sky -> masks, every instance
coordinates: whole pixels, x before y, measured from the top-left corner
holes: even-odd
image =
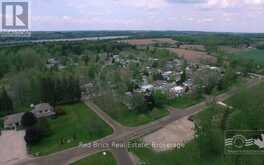
[[[264,32],[264,0],[31,0],[31,26],[32,30],[50,31],[61,30],[166,30],[189,31],[204,31],[227,32]]]

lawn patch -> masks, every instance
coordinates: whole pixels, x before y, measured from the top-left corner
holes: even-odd
[[[87,142],[95,140],[106,136],[112,133],[112,129],[98,117],[97,117],[95,113],[88,109],[88,107],[82,103],[77,104],[61,106],[65,109],[66,114],[55,119],[49,119],[48,122],[50,126],[51,131],[51,135],[42,139],[40,143],[30,146],[31,153],[39,153],[40,155],[44,155],[59,151],[76,146],[81,142]]]
[[[117,165],[117,163],[113,156],[111,152],[106,152],[105,151],[106,155],[103,154],[103,152],[99,153],[98,153],[90,156],[84,159],[83,159],[71,164],[72,165]]]
[[[111,97],[106,96],[102,96],[95,99],[94,100],[95,104],[99,107],[110,116],[115,120],[126,126],[130,126],[130,127],[142,125],[158,119],[167,115],[168,113],[169,112],[165,109],[161,108],[155,108],[151,111],[147,113],[139,113],[131,111],[127,108],[127,106],[121,103],[116,101]]]
[[[177,97],[169,101],[169,106],[171,106],[177,108],[186,108],[191,106],[197,104],[203,100],[202,96],[201,98],[194,98],[193,96],[189,95],[183,95],[185,96]]]

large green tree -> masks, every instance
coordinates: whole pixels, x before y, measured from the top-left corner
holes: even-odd
[[[12,100],[11,99],[7,93],[6,89],[4,88],[3,88],[0,95],[0,112],[4,114],[13,112],[14,111],[13,104]]]

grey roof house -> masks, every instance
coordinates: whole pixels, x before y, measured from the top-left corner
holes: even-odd
[[[43,103],[36,105],[31,112],[37,117],[35,118],[45,118],[53,116],[57,113],[54,112],[54,109],[50,104],[46,103]],[[16,128],[21,126],[21,121],[23,114],[24,116],[24,111],[23,113],[19,113],[6,116],[4,119],[4,128],[7,129],[16,129]]]
[[[31,112],[38,118],[43,118],[53,116],[55,115],[54,109],[50,104],[46,103],[43,103],[36,105]]]

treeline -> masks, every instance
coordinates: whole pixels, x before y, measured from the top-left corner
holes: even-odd
[[[1,42],[20,41],[41,40],[46,39],[64,39],[75,38],[94,37],[113,36],[121,36],[132,35],[134,34],[134,30],[133,32],[131,31],[70,31],[68,32],[58,31],[56,32],[30,32],[32,33],[31,37],[22,38],[18,37],[17,38],[11,37],[7,38],[1,37],[0,40]]]
[[[0,79],[6,74],[10,72],[12,72],[14,73],[22,71],[33,68],[36,69],[43,69],[45,66],[46,61],[47,57],[46,55],[34,49],[30,48],[4,48],[0,50]]]
[[[79,76],[74,72],[61,72],[51,71],[43,72],[32,70],[21,72],[11,78],[7,88],[10,97],[13,103],[15,112],[29,110],[31,104],[37,104],[43,102],[47,102],[53,105],[76,102],[80,100],[81,94],[79,84]],[[1,117],[5,114],[0,114]]]
[[[41,79],[41,97],[42,101],[50,103],[53,105],[61,104],[66,103],[71,103],[80,101],[81,97],[81,92],[80,88],[79,79],[75,77],[71,76],[65,76],[61,78],[60,78],[53,76],[49,76]]]
[[[180,35],[175,37],[174,39],[178,41],[187,43],[192,44],[202,44],[210,47],[218,45],[227,45],[235,47],[238,47],[242,45],[248,45],[253,42],[252,38],[248,36],[239,35],[225,34],[221,34],[213,33],[211,34],[206,34],[188,35]]]
[[[132,46],[126,44],[113,42],[109,41],[81,41],[79,42],[65,42],[43,43],[27,44],[8,46],[1,46],[0,53],[0,79],[4,77],[7,73],[14,73],[22,71],[29,69],[45,70],[47,61],[50,58],[55,58],[55,57],[59,59],[64,66],[71,62],[75,62],[77,63],[82,61],[81,56],[88,56],[97,55],[100,53],[107,53],[109,52],[114,53],[118,53],[122,50],[132,48]]]

